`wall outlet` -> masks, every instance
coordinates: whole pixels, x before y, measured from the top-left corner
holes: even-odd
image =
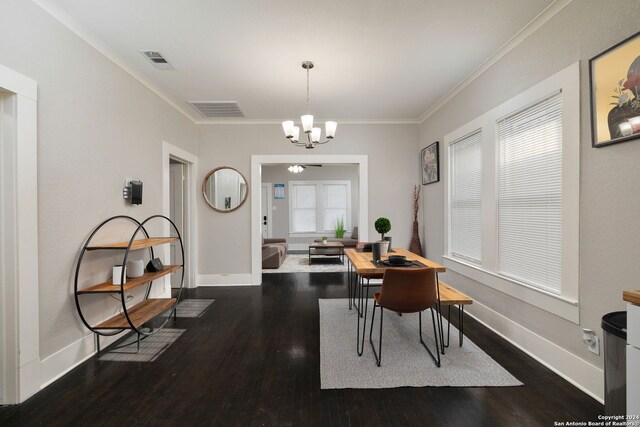
[[[594,335],[591,342],[587,344],[588,350],[593,353],[597,355],[600,355],[600,338]]]

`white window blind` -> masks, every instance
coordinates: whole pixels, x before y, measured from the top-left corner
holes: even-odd
[[[342,219],[346,225],[348,201],[348,193],[346,184],[324,184],[324,199],[323,230],[328,231],[335,230],[337,220]]]
[[[293,228],[292,232],[316,232],[316,184],[308,185],[294,184],[292,187],[292,207],[291,211],[292,215],[292,219],[291,223]]]
[[[518,112],[499,120],[497,124],[499,158],[498,167],[498,268],[500,274],[531,285],[559,293],[561,281],[562,228],[562,96],[558,93]]]
[[[450,148],[451,157],[450,208],[450,251],[453,256],[465,259],[477,263],[481,263],[481,201],[482,179],[482,158],[481,154],[482,132],[479,130],[454,142]]]

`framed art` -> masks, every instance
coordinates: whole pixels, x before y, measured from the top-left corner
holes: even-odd
[[[599,147],[630,140],[640,137],[640,32],[632,36],[594,57],[589,61],[590,75],[591,105],[592,139],[592,147]]]
[[[280,199],[284,199],[285,197],[285,184],[274,184],[274,199],[278,200]]]
[[[425,185],[438,182],[440,178],[439,173],[439,142],[437,141],[421,150],[421,160],[422,180],[422,184]]]

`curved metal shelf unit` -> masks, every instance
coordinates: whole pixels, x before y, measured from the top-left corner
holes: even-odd
[[[129,216],[123,215],[117,215],[104,221],[95,228],[87,239],[80,253],[76,267],[74,285],[74,294],[76,306],[80,317],[85,326],[96,335],[97,348],[100,353],[100,336],[112,336],[127,330],[134,330],[138,336],[138,349],[141,337],[149,336],[163,328],[172,316],[168,315],[162,325],[148,331],[141,330],[144,325],[162,313],[172,310],[175,319],[175,307],[181,296],[184,283],[184,247],[180,233],[174,222],[169,218],[163,215],[153,215],[141,222]],[[120,280],[121,285],[114,285],[111,280],[78,290],[78,285],[82,262],[87,251],[103,250],[124,250],[122,265],[126,265],[131,251],[137,250],[148,249],[151,259],[155,258],[153,247],[157,245],[169,243],[174,241],[180,242],[182,264],[167,265],[159,272],[145,272],[142,277],[130,279],[125,283],[126,272],[123,268]],[[91,325],[83,313],[79,296],[91,294],[120,294],[122,312],[96,325]],[[111,222],[120,219],[128,220],[137,225],[129,241],[109,244],[91,245],[92,240],[99,230]],[[176,298],[149,298],[154,280],[159,279],[180,269],[182,270],[179,290]],[[157,218],[164,219],[170,223],[178,237],[151,237],[145,227],[148,222]],[[146,284],[147,288],[143,300],[132,307],[127,307],[127,292]],[[135,240],[140,230],[146,238],[139,240]]]

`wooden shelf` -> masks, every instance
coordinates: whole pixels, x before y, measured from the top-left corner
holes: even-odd
[[[134,240],[131,246],[131,250],[138,250],[150,247],[152,246],[164,244],[176,241],[179,239],[176,237],[157,237],[155,238],[151,238],[136,240]],[[110,244],[106,244],[95,246],[88,246],[87,249],[89,251],[93,250],[110,249],[127,249],[130,241],[125,241],[127,242],[122,242]]]
[[[124,291],[129,291],[133,289],[169,274],[173,273],[182,267],[182,265],[166,265],[161,271],[155,272],[147,272],[142,276],[138,278],[127,278],[127,281],[124,286]],[[77,292],[78,294],[97,293],[121,293],[121,285],[113,285],[112,279],[107,281],[81,290]]]
[[[636,290],[625,290],[623,293],[623,300],[634,304],[640,305],[640,291]]]
[[[129,317],[136,328],[141,326],[158,315],[172,307],[176,302],[176,298],[157,298],[153,299],[146,299],[127,310]],[[123,313],[121,313],[101,323],[94,328],[96,329],[131,329],[131,327]]]

